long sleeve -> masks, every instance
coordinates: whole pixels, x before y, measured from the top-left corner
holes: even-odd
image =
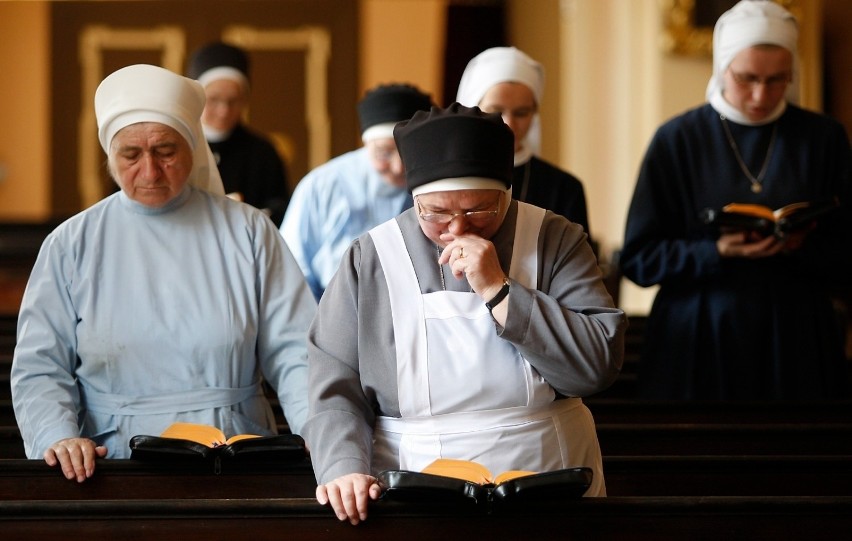
[[[540,262],[542,268],[539,289],[529,289],[512,282],[506,325],[499,334],[514,345],[556,391],[567,396],[587,396],[608,388],[618,375],[622,366],[624,347],[623,339],[628,322],[622,310],[616,308],[602,281],[602,275],[592,250],[580,228],[575,225],[568,226],[561,217],[549,214],[545,221],[540,241],[543,246]]]
[[[661,129],[654,137],[643,160],[628,214],[625,237],[620,263],[626,276],[640,286],[649,286],[671,279],[694,281],[718,271],[720,260],[714,239],[700,230],[696,198],[704,194],[694,194],[692,187],[700,177],[708,175],[701,170],[710,167],[704,154],[704,147],[694,148],[692,137],[702,137],[693,133],[683,136],[679,133],[673,133],[673,126],[669,125]],[[721,207],[731,201],[707,201],[707,206]]]
[[[308,345],[310,369],[309,392],[311,398],[309,416],[304,435],[311,449],[312,459],[318,483],[324,483],[349,473],[370,473],[372,427],[377,413],[375,389],[381,388],[388,401],[395,402],[395,359],[385,343],[372,341],[362,325],[372,329],[387,329],[392,327],[388,311],[360,311],[359,291],[363,285],[359,283],[361,247],[357,240],[346,253],[340,268],[319,304],[318,312],[308,335]],[[380,382],[361,382],[370,379],[371,375],[379,378]],[[376,293],[387,298],[386,291]],[[362,368],[367,372],[362,379]]]
[[[275,388],[292,433],[300,433],[307,417],[308,404],[307,397],[308,376],[306,334],[316,310],[316,303],[302,276],[300,269],[276,230],[268,223],[263,222],[257,237],[257,262],[260,300],[258,304],[260,311],[257,350],[264,376]]]
[[[299,183],[294,191],[280,227],[280,231],[292,255],[300,268],[309,287],[317,300],[321,297],[324,288],[317,273],[314,269],[313,262],[320,242],[318,236],[321,232],[320,224],[315,221],[322,213],[317,210],[318,203],[315,199],[315,194],[311,188],[313,175],[309,174]]]
[[[76,360],[76,342],[75,329],[77,316],[68,292],[69,282],[73,274],[71,262],[58,243],[55,235],[50,235],[44,242],[32,271],[21,305],[16,346],[10,379],[14,409],[28,458],[41,458],[45,450],[57,440],[80,436],[79,419],[81,401],[74,372]]]

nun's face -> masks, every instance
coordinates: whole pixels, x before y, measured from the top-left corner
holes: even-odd
[[[122,190],[130,199],[149,207],[161,207],[182,192],[192,169],[192,153],[188,142],[173,128],[155,122],[145,122],[130,125],[118,131],[111,142],[109,160],[111,173]]]
[[[723,96],[727,102],[739,110],[748,120],[756,122],[762,121],[773,112],[783,98],[792,76],[792,53],[781,46],[763,45],[745,49],[736,55],[725,72]]]
[[[382,178],[388,185],[400,188],[405,187],[405,171],[393,137],[387,138],[379,138],[366,141],[365,144],[372,167],[380,174]]]
[[[532,123],[533,117],[537,109],[534,95],[531,89],[523,83],[511,82],[505,82],[494,85],[486,92],[479,104],[480,109],[485,113],[500,113],[504,122],[512,129],[515,139],[514,151],[519,151]]]
[[[425,235],[437,245],[443,247],[447,245],[447,237],[441,238],[442,234],[455,237],[470,235],[489,240],[497,232],[502,223],[508,208],[507,192],[493,189],[472,189],[426,193],[417,196],[415,202],[420,226]]]
[[[206,126],[221,132],[230,132],[239,122],[247,101],[243,87],[236,81],[224,79],[211,81],[205,88],[206,101],[202,116],[202,123]]]

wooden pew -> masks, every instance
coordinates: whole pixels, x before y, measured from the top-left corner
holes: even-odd
[[[11,399],[9,398],[0,399],[0,426],[12,426],[16,424],[16,419],[15,417]]]
[[[151,464],[132,460],[98,459],[95,475],[82,484],[66,480],[57,469],[49,467],[41,460],[0,460],[0,501],[19,500],[200,499],[302,497],[313,497],[316,484],[309,460],[295,464],[222,464],[220,474],[214,474],[212,465]],[[631,456],[627,457],[604,457],[604,469],[608,495],[621,497],[722,496],[852,496],[852,456]]]
[[[218,476],[210,468],[158,465],[136,461],[99,460],[97,475],[82,484],[67,480],[40,461],[0,460],[0,528],[5,539],[28,538],[48,541],[96,535],[100,538],[205,540],[214,539],[281,539],[282,534],[294,539],[390,539],[398,536],[408,540],[447,538],[544,539],[719,539],[819,539],[821,535],[843,538],[852,526],[852,466],[848,456],[826,461],[818,457],[797,457],[767,461],[695,457],[619,458],[605,460],[610,497],[554,502],[500,509],[487,516],[480,510],[449,503],[410,504],[382,501],[371,504],[370,519],[356,528],[338,522],[325,507],[319,506],[313,498],[314,480],[307,463],[241,469],[224,467]],[[658,495],[666,485],[674,496]],[[700,495],[679,494],[696,490]]]
[[[25,458],[25,453],[22,438],[19,430],[16,425],[5,425],[0,427],[0,459],[20,459]]]
[[[296,497],[314,497],[316,483],[309,459],[296,463],[223,462],[218,474],[212,461],[177,462],[166,464],[143,462],[134,460],[98,459],[95,475],[83,483],[66,480],[57,469],[49,466],[42,460],[0,460],[0,501],[15,500],[70,500],[171,499],[204,499]]]
[[[24,271],[28,274],[35,261],[41,246],[46,236],[67,217],[57,217],[41,223],[31,222],[0,222],[0,261],[3,269]]]
[[[603,456],[603,463],[608,496],[641,496],[645,497],[698,496],[852,496],[852,455],[789,456],[690,456]]]
[[[597,423],[597,432],[603,456],[649,455],[852,455],[852,422],[819,424],[803,423],[742,424],[686,423]]]
[[[0,335],[0,355],[9,356],[11,359],[11,356],[14,352],[16,341],[16,335],[7,335],[3,334],[5,335]]]
[[[722,497],[626,498],[593,498],[562,502],[548,502],[489,515],[450,504],[417,504],[381,501],[371,505],[369,519],[356,527],[337,521],[328,510],[309,498],[182,500],[136,500],[24,501],[0,502],[0,517],[5,539],[65,540],[85,537],[99,539],[208,541],[212,539],[249,539],[256,541],[289,539],[322,540],[404,539],[410,541],[445,539],[498,539],[502,540],[555,539],[657,540],[662,539],[842,539],[852,529],[852,497]]]
[[[602,424],[621,423],[673,423],[677,424],[692,423],[738,424],[771,423],[809,423],[813,424],[842,423],[852,421],[852,400],[844,400],[813,402],[773,402],[761,401],[739,402],[712,402],[686,401],[682,402],[589,398],[583,400],[593,415],[596,423]]]
[[[719,424],[687,424],[659,423],[629,424],[601,423],[596,426],[603,456],[664,455],[797,455],[852,455],[852,423],[841,423],[811,424],[807,423],[767,424],[754,423],[737,425]],[[0,458],[22,458],[22,445],[17,427],[0,426]]]

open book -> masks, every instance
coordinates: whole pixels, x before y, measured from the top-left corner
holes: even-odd
[[[306,454],[304,440],[298,435],[288,434],[269,436],[262,436],[246,434],[237,435],[227,438],[220,429],[208,425],[188,423],[173,423],[158,436],[138,435],[130,438],[131,459],[195,459],[250,458],[254,460],[284,460],[289,461],[305,459]]]
[[[762,205],[745,203],[731,203],[720,209],[705,208],[700,215],[702,222],[710,226],[717,227],[723,231],[751,231],[763,236],[776,235],[779,239],[791,233],[809,228],[820,218],[836,209],[839,205],[837,198],[829,200],[821,201],[806,201],[789,204],[774,210]]]
[[[405,501],[442,501],[453,500],[470,504],[492,506],[518,501],[554,500],[581,497],[591,484],[593,472],[589,467],[579,467],[540,473],[516,470],[503,472],[495,476],[482,465],[472,461],[438,458],[420,472],[401,470],[388,470],[379,474],[378,481],[386,498]]]

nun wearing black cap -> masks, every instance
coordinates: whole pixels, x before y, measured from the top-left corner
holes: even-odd
[[[338,156],[308,173],[297,185],[280,229],[283,236],[303,271],[305,278],[318,301],[338,267],[341,257],[353,240],[370,229],[411,207],[412,200],[405,183],[405,172],[393,138],[393,128],[397,122],[408,120],[418,111],[428,111],[432,105],[431,97],[412,85],[396,83],[380,85],[368,91],[357,104],[363,147]]]
[[[309,416],[303,435],[311,448],[319,503],[330,503],[339,518],[355,524],[366,518],[368,501],[381,495],[374,475],[389,469],[421,470],[437,458],[475,460],[494,472],[510,470],[548,471],[586,465],[595,473],[586,496],[606,495],[600,453],[592,416],[579,397],[599,392],[611,384],[621,368],[626,315],[613,305],[582,227],[552,212],[511,199],[513,134],[500,117],[455,104],[446,109],[433,108],[397,125],[394,132],[415,207],[363,234],[347,251],[321,302],[309,334]]]
[[[289,201],[286,167],[282,158],[269,140],[241,122],[250,98],[249,61],[247,54],[240,48],[219,41],[204,46],[195,51],[189,61],[187,76],[198,81],[205,88],[206,102],[201,121],[205,136],[216,160],[226,192],[230,197],[247,203],[266,212],[276,225],[280,226]]]

